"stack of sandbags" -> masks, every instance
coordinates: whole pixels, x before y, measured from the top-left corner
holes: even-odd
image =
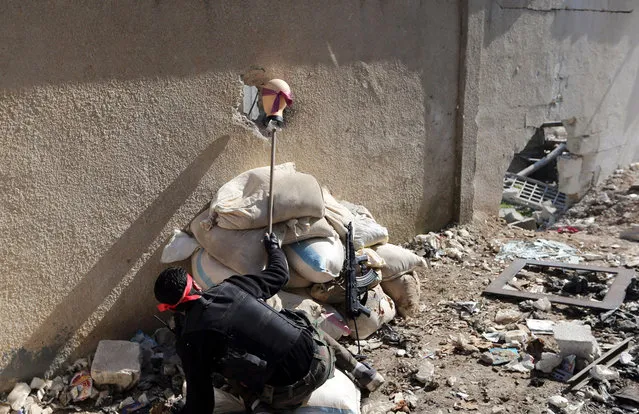
[[[327,304],[333,304],[343,310],[344,300],[343,284],[336,282],[343,267],[345,254],[344,244],[349,222],[353,225],[354,243],[359,255],[368,255],[368,267],[377,271],[379,275],[369,286],[367,306],[372,310],[371,318],[361,315],[357,320],[360,337],[365,338],[395,316],[395,300],[400,315],[412,316],[419,304],[419,283],[411,272],[414,268],[425,264],[423,259],[400,247],[388,244],[388,230],[376,222],[372,214],[365,207],[337,200],[311,176],[297,171],[293,162],[275,166],[274,231],[280,239],[290,267],[290,280],[286,289],[308,288],[313,298],[305,297],[306,305],[310,301],[324,310],[325,317],[321,320],[321,312],[313,317],[332,331],[331,336],[340,337],[349,327],[336,328],[325,321],[335,314],[334,325],[340,325],[345,321],[334,308],[326,308]],[[163,257],[180,257],[191,254],[192,273],[197,282],[205,289],[235,274],[257,274],[265,267],[267,258],[262,242],[268,221],[269,166],[244,172],[222,186],[218,191],[209,208],[197,216],[190,224],[190,230],[197,242],[187,239],[183,233],[175,234]]]

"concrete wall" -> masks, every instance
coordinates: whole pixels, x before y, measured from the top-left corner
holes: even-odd
[[[313,174],[339,197],[366,205],[390,229],[393,240],[401,240],[416,232],[440,227],[453,219],[455,160],[454,120],[458,78],[459,16],[456,3],[445,0],[422,2],[351,1],[307,2],[288,1],[90,2],[75,5],[65,1],[29,2],[11,0],[0,3],[0,259],[0,386],[57,367],[68,358],[87,354],[100,338],[127,338],[138,327],[153,327],[152,283],[160,267],[158,260],[163,242],[174,227],[183,227],[224,182],[245,169],[268,164],[269,145],[233,122],[233,113],[241,100],[239,75],[254,63],[289,81],[297,97],[286,130],[280,134],[278,161],[295,161],[300,170]]]
[[[474,32],[468,35],[481,46],[481,58],[468,64],[480,65],[478,115],[473,119],[479,129],[476,135],[476,174],[474,180],[474,211],[496,212],[501,196],[502,177],[515,153],[521,150],[534,133],[534,129],[546,121],[559,121],[574,118],[573,135],[580,136],[589,135],[596,149],[584,158],[584,180],[603,179],[618,167],[639,159],[639,19],[639,4],[635,1],[496,0],[475,2],[470,18],[471,22],[483,21],[483,26],[469,26]]]

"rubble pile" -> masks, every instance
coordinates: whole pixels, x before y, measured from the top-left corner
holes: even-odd
[[[85,411],[107,413],[151,413],[155,414],[168,413],[171,406],[182,399],[184,383],[184,376],[180,361],[175,349],[175,338],[168,328],[160,328],[151,337],[140,331],[129,341],[116,341],[104,340],[100,342],[94,356],[74,361],[63,374],[47,380],[35,377],[28,383],[17,383],[0,405],[0,413],[43,414],[65,411]]]
[[[618,170],[602,184],[588,192],[577,204],[573,205],[552,228],[558,228],[569,226],[593,234],[611,231],[611,227],[615,230],[627,231],[633,224],[639,223],[639,163],[635,163],[625,170]],[[630,240],[637,240],[635,237]]]

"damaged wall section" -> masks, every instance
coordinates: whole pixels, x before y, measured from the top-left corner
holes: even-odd
[[[563,121],[568,131],[567,147],[574,156],[561,158],[557,163],[563,172],[559,185],[569,194],[579,196],[593,183],[599,182],[617,169],[639,159],[639,14],[626,2],[589,1],[586,8],[594,7],[599,10],[576,10],[576,2],[537,1],[486,1],[484,15],[478,113],[476,120],[478,126],[474,210],[496,213],[501,196],[500,185],[514,154],[522,150],[538,126],[551,121]]]

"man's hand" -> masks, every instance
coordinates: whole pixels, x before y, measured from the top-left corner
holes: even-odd
[[[269,252],[275,249],[279,249],[280,247],[280,242],[278,238],[273,231],[270,234],[266,233],[263,239],[265,249]]]

